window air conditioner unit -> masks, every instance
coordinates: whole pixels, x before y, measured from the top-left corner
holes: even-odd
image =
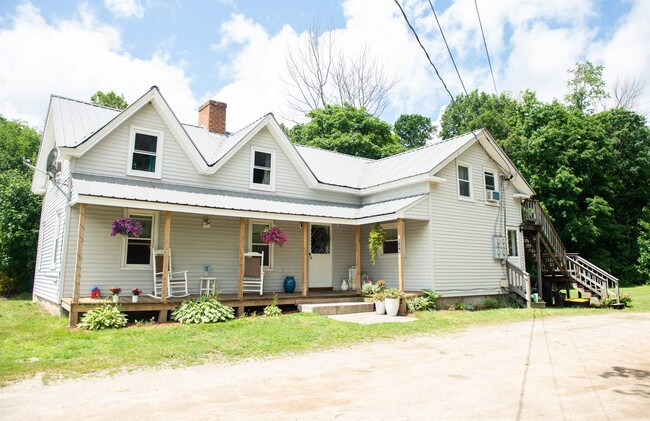
[[[486,190],[486,200],[490,202],[498,202],[500,199],[500,193],[499,191],[491,190]]]

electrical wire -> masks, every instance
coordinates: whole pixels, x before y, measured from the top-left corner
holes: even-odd
[[[487,58],[491,74],[495,92],[498,96],[498,92],[496,84],[492,66],[485,37],[481,19],[480,14],[477,3],[477,0],[474,0],[476,10],[483,40],[484,45]]]
[[[453,57],[453,55],[448,44],[442,28],[436,13],[430,0],[428,0],[431,10],[434,16],[440,32],[450,57],[459,79],[464,92],[467,97],[468,93],[465,86],[461,76],[459,70]]]

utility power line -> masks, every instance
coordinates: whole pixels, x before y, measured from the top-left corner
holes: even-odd
[[[483,40],[484,45],[487,58],[491,74],[495,92],[498,96],[498,92],[496,84],[492,66],[485,37],[483,28],[481,20],[480,14],[477,3],[477,0],[474,0],[476,10]]]

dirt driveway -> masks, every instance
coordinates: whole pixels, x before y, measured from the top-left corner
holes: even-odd
[[[375,419],[398,420],[406,419],[553,420],[615,420],[650,419],[650,314],[621,313],[604,315],[533,320],[519,323],[475,328],[454,334],[413,338],[402,341],[377,342],[346,348],[283,358],[177,369],[143,370],[102,378],[88,378],[43,385],[38,379],[22,382],[0,390],[0,420],[23,419],[233,419]]]

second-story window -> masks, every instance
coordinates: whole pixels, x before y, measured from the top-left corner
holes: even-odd
[[[161,166],[163,133],[140,128],[132,127],[131,132],[129,164],[127,173],[133,175],[160,178]]]
[[[252,149],[251,181],[250,186],[257,189],[272,190],[274,189],[274,153],[269,151],[264,151]]]
[[[467,164],[463,164],[459,163],[457,166],[458,184],[458,193],[460,198],[471,198],[471,167]]]

